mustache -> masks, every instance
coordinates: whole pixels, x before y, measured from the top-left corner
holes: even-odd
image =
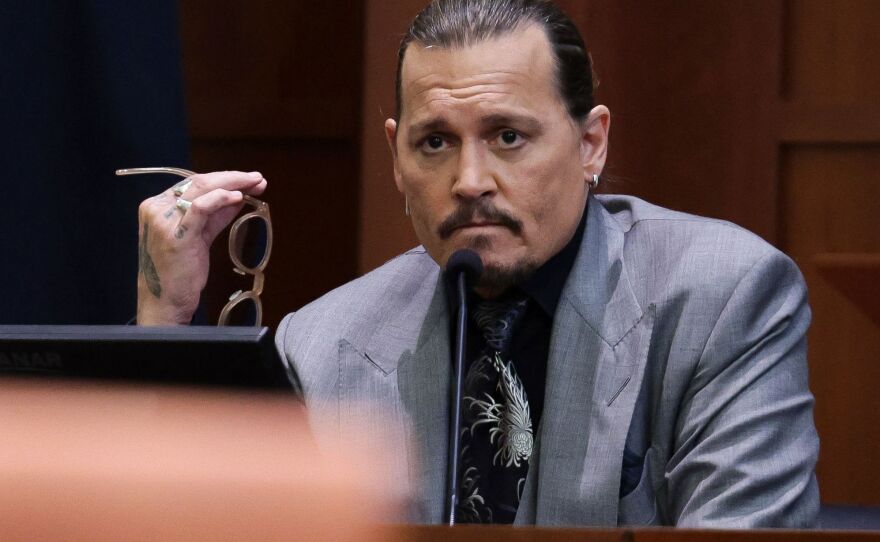
[[[438,233],[442,240],[448,239],[456,229],[472,223],[479,219],[482,222],[490,222],[507,228],[518,235],[522,232],[523,223],[505,211],[499,209],[486,200],[476,200],[461,205],[438,226]]]

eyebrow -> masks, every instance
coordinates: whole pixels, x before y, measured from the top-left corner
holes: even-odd
[[[443,117],[436,117],[438,118],[429,119],[415,124],[410,130],[412,134],[419,136],[425,133],[447,131],[450,125],[448,121]]]
[[[500,127],[518,127],[533,133],[539,133],[542,131],[541,124],[534,116],[511,113],[492,113],[484,116],[480,118],[480,124],[485,127],[492,129]],[[411,128],[411,133],[417,136],[427,133],[448,131],[451,125],[445,117],[440,116],[417,123]]]
[[[511,113],[498,113],[491,114],[481,118],[481,123],[486,126],[492,127],[509,126],[521,128],[531,132],[539,132],[541,129],[541,124],[534,116]]]

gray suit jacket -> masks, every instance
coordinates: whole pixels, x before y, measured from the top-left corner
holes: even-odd
[[[807,379],[805,333],[811,320],[803,279],[791,260],[756,236],[732,224],[668,211],[629,196],[590,196],[585,236],[555,314],[547,371],[545,406],[516,523],[524,524],[609,526],[631,524],[727,527],[809,527],[815,523],[819,501],[814,469],[819,449]],[[420,247],[335,290],[283,320],[277,332],[278,348],[297,375],[307,407],[322,414],[322,434],[332,433],[338,423],[353,422],[378,433],[398,428],[410,437],[400,439],[400,454],[386,459],[397,484],[411,484],[417,500],[405,521],[441,523],[446,479],[450,372],[449,315],[439,267]],[[630,457],[643,458],[640,482],[627,496],[619,496],[624,448]],[[337,434],[343,445],[358,446]]]

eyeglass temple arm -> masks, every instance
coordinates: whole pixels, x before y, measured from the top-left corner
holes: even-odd
[[[161,174],[161,173],[177,175],[183,177],[189,177],[195,175],[196,173],[192,171],[180,168],[166,167],[146,167],[142,168],[133,168],[117,169],[114,173],[118,176],[145,174]]]
[[[180,168],[166,167],[145,167],[143,168],[133,168],[117,169],[114,173],[118,176],[122,176],[144,174],[172,174],[184,177],[189,177],[197,174],[192,171]],[[258,207],[263,206],[268,207],[268,204],[262,201],[245,194],[243,199],[247,202]]]

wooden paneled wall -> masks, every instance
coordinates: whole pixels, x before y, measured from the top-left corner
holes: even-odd
[[[410,223],[404,212],[404,199],[398,192],[394,183],[392,160],[384,132],[384,121],[394,115],[395,101],[394,87],[397,53],[399,43],[411,20],[426,3],[422,0],[367,0],[365,4],[366,24],[364,53],[365,57],[362,136],[361,143],[362,154],[360,170],[361,198],[359,203],[360,223],[358,242],[358,271],[363,273],[373,269],[404,250],[418,244]]]
[[[880,15],[880,3],[870,0],[827,1],[821,0],[790,0],[785,3],[782,64],[781,123],[779,129],[780,195],[778,212],[782,247],[797,260],[807,279],[815,318],[810,333],[811,385],[816,396],[816,423],[823,441],[818,473],[825,502],[880,505],[880,467],[876,464],[880,446],[880,425],[872,418],[880,409],[880,292],[880,64],[876,59],[880,38],[876,30]]]
[[[214,2],[180,0],[179,7],[192,166],[195,171],[227,170],[261,171],[270,183],[264,199],[270,204],[275,237],[263,298],[266,324],[274,326],[284,314],[355,277],[357,265],[358,169],[359,152],[363,19],[360,2],[346,3],[344,7],[332,2]],[[250,281],[232,273],[225,239],[220,238],[212,251],[212,273],[206,294],[208,319],[215,320],[228,295],[238,288],[250,288]]]
[[[587,2],[569,1],[563,4],[582,30],[591,51],[599,81],[597,98],[612,110],[611,150],[605,173],[613,180],[607,191],[636,195],[657,204],[683,211],[731,220],[774,242],[775,238],[776,155],[773,137],[774,118],[773,109],[778,90],[778,56],[770,52],[779,50],[780,3],[757,0],[733,2],[694,0],[595,0]]]

